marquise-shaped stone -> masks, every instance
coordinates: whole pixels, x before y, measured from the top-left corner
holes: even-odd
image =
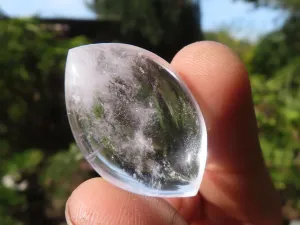
[[[184,83],[176,74],[167,62],[149,51],[130,45],[111,43],[113,44],[95,44],[78,47],[70,50],[67,59],[65,82],[66,103],[69,120],[76,142],[90,164],[103,178],[117,186],[131,192],[149,196],[168,197],[182,197],[193,196],[197,194],[202,178],[205,166],[207,150],[207,136],[205,124],[202,114],[194,98]]]

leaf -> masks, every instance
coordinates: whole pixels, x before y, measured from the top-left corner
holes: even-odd
[[[23,151],[25,152],[18,153],[14,153],[10,159],[6,163],[5,162],[8,173],[17,174],[21,173],[22,172],[30,173],[34,173],[44,157],[44,155],[42,151],[38,149],[30,149],[28,150]]]

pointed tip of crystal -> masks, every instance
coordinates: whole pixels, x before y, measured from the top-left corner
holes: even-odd
[[[139,194],[158,197],[188,197],[197,195],[202,179],[206,162],[207,146],[207,134],[204,120],[198,104],[185,84],[164,60],[150,52],[131,45],[112,43],[105,43],[77,47],[69,50],[66,67],[65,86],[66,103],[68,116],[72,131],[78,146],[94,169],[105,179],[111,183],[125,190]]]

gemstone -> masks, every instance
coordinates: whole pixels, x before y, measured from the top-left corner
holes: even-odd
[[[98,174],[109,182],[125,190],[142,195],[161,197],[186,197],[196,195],[203,177],[207,152],[207,135],[205,123],[198,104],[185,84],[167,62],[153,53],[135,46],[115,43],[106,43],[104,44],[94,44],[77,47],[69,50],[66,66],[65,87],[66,106],[70,125],[77,144],[87,160]]]

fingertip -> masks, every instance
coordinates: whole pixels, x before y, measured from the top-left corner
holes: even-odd
[[[103,187],[103,180],[100,178],[94,178],[89,180],[88,180],[80,185],[74,190],[69,198],[66,203],[66,207],[65,212],[66,220],[68,225],[85,224],[92,224],[92,221],[100,220],[101,219],[97,211],[93,209],[99,198],[93,194],[98,188],[100,192]]]
[[[251,103],[251,95],[250,84],[247,71],[243,63],[237,55],[231,49],[224,45],[217,42],[209,41],[201,41],[189,45],[185,47],[177,53],[172,62],[172,66],[180,75],[194,94],[199,103],[205,105],[204,114],[214,114],[215,116],[224,117],[233,112],[234,107],[240,106],[240,100],[244,101],[243,97],[247,98],[250,105]]]
[[[199,104],[205,120],[208,131],[208,148],[211,149],[208,156],[207,168],[216,168],[224,170],[240,170],[243,168],[247,169],[254,163],[262,164],[261,155],[257,135],[256,121],[252,99],[250,83],[247,71],[243,63],[237,55],[231,49],[224,45],[216,42],[208,41],[196,42],[185,47],[176,54],[171,64],[174,69],[181,77],[185,82],[195,97]]]
[[[214,62],[214,64],[219,64],[223,68],[227,67],[229,68],[233,66],[236,72],[246,72],[245,68],[243,63],[239,57],[232,49],[225,45],[221,43],[213,41],[201,41],[193,43],[186,46],[179,51],[174,57],[171,64],[176,64],[180,65],[181,63],[185,64],[186,63],[190,65],[199,66],[199,63],[203,63],[198,61],[201,59],[205,62]],[[212,76],[214,74],[208,74],[198,73],[199,76],[208,75]],[[194,72],[199,72],[198,70]]]
[[[133,194],[118,188],[100,178],[94,178],[83,183],[74,191],[68,200],[66,206],[66,218],[69,224],[75,225],[86,224],[84,225],[93,224],[108,224],[113,225],[126,224],[153,225],[151,224],[164,225],[170,225],[168,224],[181,225],[186,224],[184,220],[177,213],[175,209],[162,199],[152,198]]]

